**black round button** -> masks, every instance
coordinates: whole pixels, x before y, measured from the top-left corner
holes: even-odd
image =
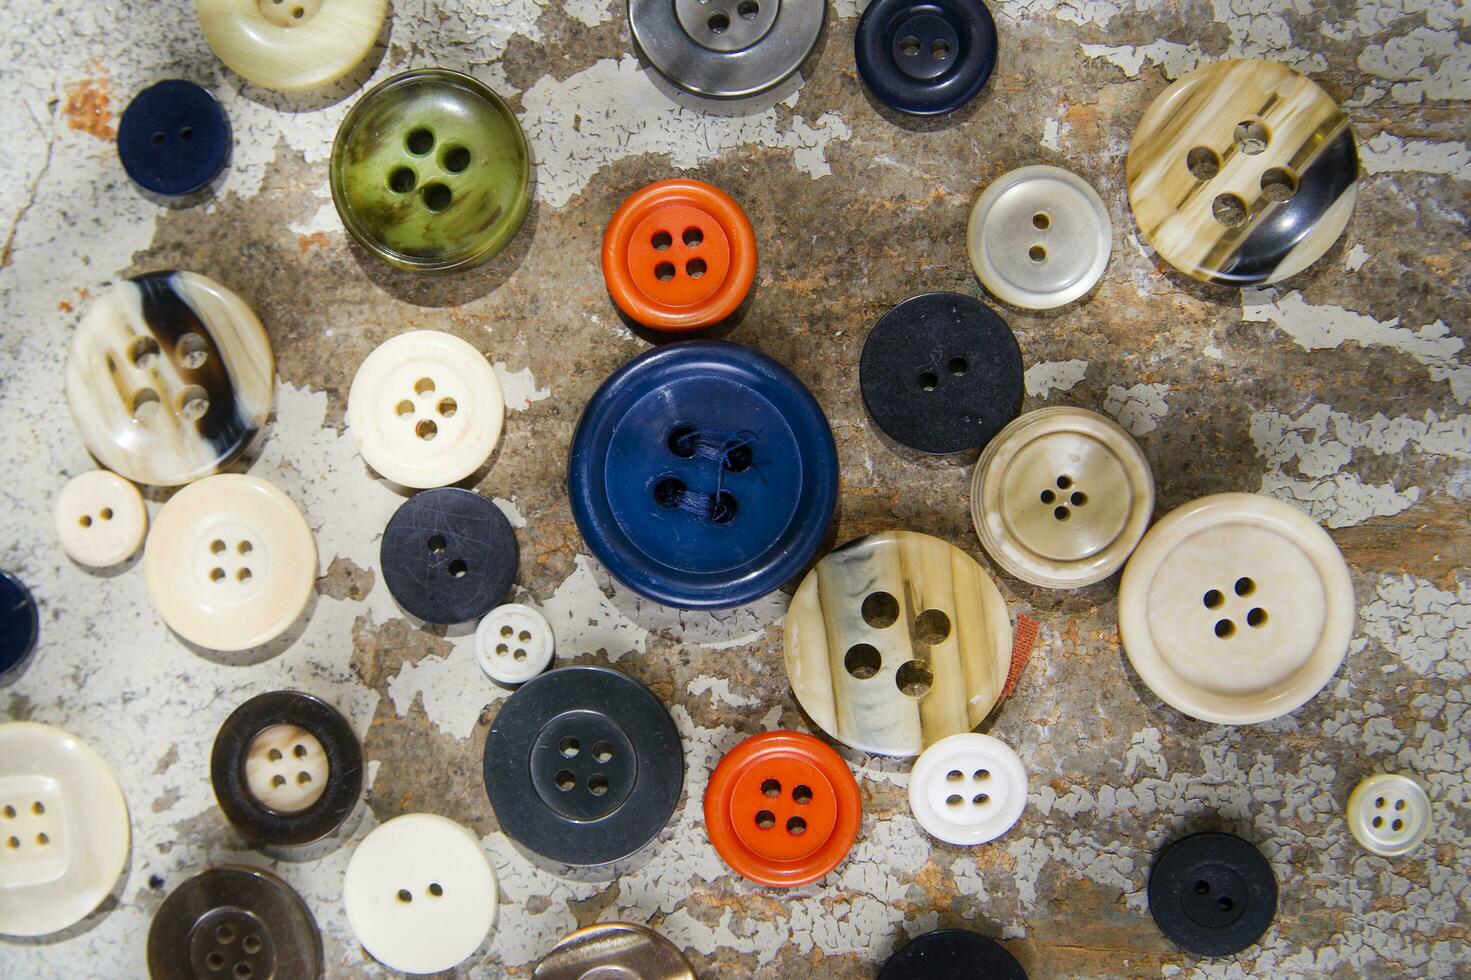
[[[668,823],[683,787],[684,763],[679,734],[666,708],[646,687],[618,672],[604,667],[576,666],[555,669],[524,684],[502,706],[487,737],[482,768],[488,797],[503,830],[521,846],[555,864],[585,867],[605,865],[633,854],[654,838]]]
[[[144,190],[167,196],[185,195],[204,187],[222,170],[231,150],[231,132],[226,115],[214,96],[201,86],[185,80],[173,79],[156,83],[136,95],[123,112],[118,127],[117,144],[120,160],[129,177]]]
[[[865,405],[880,429],[896,441],[924,453],[949,454],[981,447],[1018,414],[1024,390],[1022,358],[1015,336],[999,315],[974,298],[956,293],[934,292],[911,297],[893,308],[880,319],[868,336],[860,360],[860,388]]]
[[[450,625],[478,619],[504,600],[516,577],[519,552],[513,529],[497,505],[471,490],[450,487],[421,491],[398,508],[385,529],[380,548],[382,572],[391,594],[408,613],[431,624]]]
[[[1027,980],[1027,975],[1015,957],[998,943],[977,933],[960,929],[941,929],[922,934],[894,953],[881,969],[877,980]]]
[[[0,571],[0,681],[21,668],[34,650],[39,632],[39,619],[36,604],[28,589],[16,578],[7,572]]]
[[[1252,844],[1229,833],[1205,832],[1187,836],[1169,845],[1152,865],[1148,886],[1149,909],[1159,929],[1179,947],[1201,956],[1222,956],[1237,953],[1255,944],[1272,923],[1277,907],[1277,883],[1270,864]]]
[[[873,0],[864,11],[855,34],[855,59],[861,77],[874,96],[890,108],[917,116],[951,112],[973,99],[992,74],[996,63],[997,37],[993,18],[981,0]]]

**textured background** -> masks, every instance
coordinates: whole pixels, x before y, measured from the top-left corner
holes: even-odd
[[[134,845],[126,876],[102,909],[65,934],[34,943],[0,942],[0,975],[140,976],[147,923],[167,891],[192,872],[228,859],[270,864],[304,894],[322,927],[333,976],[378,976],[342,916],[339,883],[351,846],[326,845],[305,858],[248,852],[212,804],[206,754],[225,713],[256,692],[295,686],[334,700],[364,737],[372,787],[350,839],[402,811],[433,810],[473,827],[494,859],[504,899],[495,934],[463,973],[517,976],[576,924],[620,918],[654,924],[710,975],[867,976],[906,934],[963,923],[1005,940],[1034,976],[1468,976],[1471,605],[1471,355],[1467,355],[1471,8],[1454,0],[1011,1],[993,4],[1003,46],[997,75],[969,109],[931,123],[896,119],[867,98],[851,61],[856,0],[833,0],[824,39],[800,78],[760,104],[717,116],[683,108],[637,62],[618,0],[395,0],[383,45],[349,83],[310,97],[288,98],[244,84],[210,56],[188,2],[10,0],[0,7],[0,139],[8,158],[0,191],[0,460],[5,472],[0,562],[30,583],[42,605],[43,645],[28,673],[0,694],[4,716],[56,722],[98,746],[119,774],[132,814]],[[762,246],[756,290],[728,336],[773,354],[807,381],[831,418],[843,468],[838,540],[897,525],[930,529],[982,557],[967,516],[970,460],[918,460],[876,436],[856,394],[857,355],[866,330],[885,309],[920,288],[977,292],[964,252],[964,220],[982,185],[1012,167],[1041,161],[1070,167],[1097,186],[1112,210],[1115,249],[1106,279],[1085,301],[1048,315],[1006,311],[1029,364],[1027,408],[1067,403],[1108,412],[1138,437],[1157,474],[1160,513],[1208,491],[1261,491],[1293,502],[1327,525],[1353,568],[1359,618],[1348,661],[1320,696],[1286,719],[1240,730],[1195,723],[1162,706],[1129,670],[1116,634],[1116,579],[1070,594],[999,579],[1010,606],[1045,625],[1034,661],[994,730],[1029,761],[1032,797],[1020,824],[996,844],[968,850],[933,843],[907,813],[905,764],[853,755],[867,813],[850,859],[819,883],[779,895],[730,878],[705,838],[698,809],[708,770],[729,746],[764,727],[804,727],[780,667],[782,593],[730,614],[686,614],[645,604],[609,583],[572,525],[561,482],[570,431],[597,382],[648,345],[615,315],[596,264],[600,232],[618,201],[645,182],[683,172],[718,184],[745,204]],[[400,499],[364,469],[341,425],[355,364],[382,339],[413,327],[465,336],[497,364],[511,408],[502,447],[478,487],[512,514],[523,551],[519,584],[554,620],[564,661],[614,663],[670,703],[687,743],[687,795],[665,835],[616,883],[568,882],[532,869],[498,831],[478,775],[484,733],[503,695],[478,673],[466,635],[409,626],[377,580],[377,533]],[[280,365],[275,417],[251,472],[280,484],[304,509],[317,534],[322,572],[310,618],[281,642],[242,660],[188,649],[154,616],[137,566],[91,575],[63,559],[50,527],[51,499],[67,478],[92,466],[71,429],[58,378],[71,331],[91,300],[120,275],[186,267],[220,279],[252,302],[269,329]],[[1167,81],[1203,61],[1242,55],[1272,57],[1305,69],[1350,107],[1366,177],[1345,238],[1307,273],[1269,291],[1205,288],[1161,268],[1134,231],[1121,181],[1132,126]],[[505,254],[474,273],[430,281],[392,272],[348,244],[330,202],[326,169],[332,135],[361,83],[427,64],[469,70],[505,94],[527,130],[538,165],[536,206]],[[1238,957],[1204,963],[1174,950],[1149,921],[1142,890],[1152,853],[1180,832],[1225,827],[1260,844],[1282,881],[1280,915],[1261,945]],[[140,197],[120,170],[113,143],[118,114],[137,89],[169,75],[196,79],[219,95],[236,131],[233,166],[208,203],[170,210]],[[1436,826],[1413,857],[1390,862],[1360,850],[1340,817],[1352,785],[1375,770],[1412,772],[1429,784]]]

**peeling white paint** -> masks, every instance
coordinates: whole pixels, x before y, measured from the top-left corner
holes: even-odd
[[[751,707],[760,703],[758,699],[744,695],[732,693],[729,678],[702,676],[691,680],[687,687],[688,693],[693,696],[708,694],[712,704],[722,704],[733,707]]]
[[[1416,674],[1448,681],[1461,681],[1471,674],[1471,576],[1462,578],[1454,591],[1443,589],[1431,582],[1405,574],[1400,576],[1382,575],[1376,584],[1374,599],[1360,609],[1360,625],[1364,633],[1378,641]]]
[[[1345,256],[1344,269],[1349,272],[1357,272],[1369,261],[1370,255],[1361,243],[1355,243],[1349,250]]]
[[[1144,435],[1156,429],[1169,410],[1165,398],[1169,390],[1169,385],[1156,383],[1138,383],[1127,389],[1119,385],[1111,385],[1107,390],[1103,407],[1105,412],[1114,416],[1122,427],[1136,437]]]
[[[1088,361],[1080,359],[1072,359],[1064,361],[1045,361],[1035,363],[1026,369],[1024,377],[1026,395],[1038,398],[1049,398],[1053,391],[1066,394],[1084,379],[1089,365]]]
[[[1419,139],[1406,140],[1385,131],[1360,144],[1360,160],[1365,172],[1371,175],[1386,173],[1408,172],[1450,176],[1461,182],[1471,181],[1471,149],[1463,142],[1438,141]]]
[[[507,409],[513,411],[526,411],[532,403],[549,398],[553,394],[550,389],[538,387],[530,367],[525,367],[512,373],[504,362],[497,361],[493,364]]]

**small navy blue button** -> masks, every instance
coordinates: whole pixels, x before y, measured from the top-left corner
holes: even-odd
[[[222,169],[230,153],[231,135],[227,117],[212,93],[192,82],[174,79],[159,82],[137,94],[123,112],[119,125],[117,141],[119,157],[130,178],[146,191],[168,196],[186,195],[207,185]]]
[[[35,646],[39,630],[39,618],[34,600],[24,585],[8,573],[0,571],[0,679],[19,669],[26,661]]]
[[[951,112],[973,99],[989,78],[996,64],[997,37],[993,18],[981,0],[873,0],[864,12],[855,35],[855,57],[862,80],[879,100],[895,110],[919,116]]]
[[[754,600],[780,587],[807,566],[824,539],[834,511],[838,478],[834,440],[820,406],[796,377],[766,355],[730,342],[689,341],[665,345],[638,357],[610,376],[592,397],[579,422],[569,459],[569,490],[574,518],[591,551],[614,576],[638,593],[662,603],[683,608],[725,608]]]

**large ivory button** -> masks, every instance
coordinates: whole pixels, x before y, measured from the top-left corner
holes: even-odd
[[[196,13],[207,42],[221,62],[247,80],[268,89],[287,92],[317,87],[335,81],[355,68],[374,46],[387,14],[389,0],[196,0]]]
[[[976,531],[989,556],[1011,574],[1032,584],[1056,588],[1074,588],[1100,581],[1120,568],[1146,531],[1154,503],[1153,477],[1147,461],[1133,439],[1113,421],[1083,409],[1061,407],[1036,410],[1013,421],[986,446],[972,480],[971,513]]]
[[[76,562],[93,567],[107,567],[119,564],[132,556],[143,543],[148,521],[146,509],[140,493],[133,484],[106,470],[94,470],[82,474],[69,481],[58,495],[54,510],[55,529],[64,551]]]
[[[1296,508],[1266,496],[1226,492],[1198,499],[1171,512],[1147,533],[1125,568],[1119,595],[1119,625],[1125,651],[1141,679],[1163,700],[1188,715],[1215,723],[1244,724],[1266,721],[1294,710],[1318,693],[1344,659],[1354,623],[1353,591],[1348,567],[1329,534]]]

